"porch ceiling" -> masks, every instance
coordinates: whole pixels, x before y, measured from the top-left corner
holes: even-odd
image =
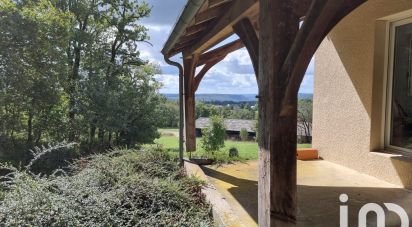
[[[194,5],[196,1],[190,0],[188,4],[183,11],[175,26],[162,51],[165,56],[171,57],[181,52],[191,54],[196,53],[200,54],[209,49],[234,33],[233,26],[236,22],[243,18],[248,17],[257,28],[258,8],[258,0],[202,0],[196,2],[201,5]],[[195,7],[189,7],[191,3]],[[191,12],[189,11],[197,10],[197,12]]]

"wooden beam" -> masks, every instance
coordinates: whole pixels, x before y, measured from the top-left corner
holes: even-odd
[[[205,30],[210,27],[210,21],[207,21],[202,23],[191,25],[193,26],[189,26],[186,30],[186,35],[189,35],[201,32]]]
[[[226,3],[233,1],[231,0],[209,0],[209,6],[210,8],[213,7]]]
[[[201,81],[207,72],[215,65],[224,59],[225,56],[220,57],[222,58],[215,59],[212,61],[206,63],[200,72],[196,75],[195,80],[195,91],[197,91]]]
[[[300,0],[298,4],[295,6],[294,10],[295,14],[302,18],[302,17],[306,16],[307,13],[311,5],[313,0]]]
[[[283,101],[284,103],[284,112],[287,111],[287,100],[289,100],[297,93],[311,59],[318,47],[333,27],[343,18],[367,0],[313,0],[312,4],[309,11],[289,53],[287,58],[284,63],[282,69],[282,73],[287,73],[291,75],[290,79],[288,81],[288,88]]]
[[[178,43],[187,43],[195,40],[200,38],[201,37],[203,36],[200,34],[193,34],[191,35],[187,35],[183,36],[179,39]]]
[[[191,152],[196,151],[196,147],[195,116],[195,96],[194,77],[198,56],[194,55],[190,58],[184,57],[183,63],[184,67],[184,76],[185,100],[184,104],[185,108],[185,126],[186,138],[185,136],[186,142],[186,151]]]
[[[255,72],[256,78],[258,78],[259,62],[259,40],[256,33],[255,29],[251,22],[249,18],[244,18],[236,23],[233,27],[233,28],[235,32],[240,38],[245,45],[248,51],[250,57],[252,61],[253,67]]]
[[[259,133],[259,158],[260,162],[258,199],[259,203],[259,226],[279,226],[284,227],[295,226],[297,202],[296,195],[297,188],[296,181],[296,151],[297,105],[297,95],[294,103],[290,107],[295,110],[284,116],[279,113],[282,108],[282,101],[286,88],[287,74],[281,74],[280,70],[299,29],[299,16],[294,13],[295,0],[260,0],[260,9],[259,22],[260,26],[259,45]]]
[[[296,149],[297,105],[298,91],[304,75],[310,61],[317,48],[328,33],[340,20],[367,0],[313,0],[301,28],[299,30],[299,19],[302,15],[297,8],[301,4],[301,0],[260,0],[260,17],[259,21],[260,27],[259,45],[260,49],[259,62],[259,118],[260,122],[259,129],[260,166],[259,177],[259,226],[296,226]]]
[[[228,54],[244,47],[244,46],[243,42],[239,39],[240,40],[237,40],[227,44],[215,49],[210,51],[203,54],[199,57],[198,66],[200,66],[207,63],[208,62],[212,62],[216,60],[217,59],[221,59],[223,56],[223,58],[228,55]]]
[[[209,8],[203,11],[198,13],[195,17],[195,24],[203,23],[203,22],[211,20],[218,17],[222,16],[227,9],[227,3],[223,4],[221,4],[217,6]]]
[[[245,17],[252,17],[258,14],[259,8],[259,0],[235,0],[226,14],[222,17],[217,22],[206,35],[195,44],[186,52],[191,53],[201,53],[203,52],[224,39],[233,34],[233,29],[232,27],[236,22]]]

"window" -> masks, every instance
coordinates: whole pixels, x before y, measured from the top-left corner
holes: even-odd
[[[390,49],[388,87],[387,104],[387,115],[386,119],[387,123],[386,130],[386,146],[400,150],[412,152],[412,67],[412,18],[411,18],[391,23],[390,38]]]

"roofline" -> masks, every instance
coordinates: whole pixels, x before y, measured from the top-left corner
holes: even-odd
[[[176,43],[181,36],[183,34],[190,23],[195,16],[198,11],[206,1],[207,0],[189,0],[182,12],[169,36],[169,37],[164,46],[161,52],[164,56],[171,57],[169,54],[171,49]]]

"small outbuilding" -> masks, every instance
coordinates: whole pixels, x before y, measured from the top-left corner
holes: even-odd
[[[224,125],[226,130],[226,134],[228,138],[233,139],[240,139],[240,132],[242,129],[246,129],[248,133],[249,140],[253,140],[256,136],[256,121],[254,120],[231,119],[230,119],[224,119]],[[197,138],[202,136],[202,129],[209,127],[210,123],[210,119],[208,118],[202,117],[197,119],[195,123],[196,127],[196,134]]]
[[[252,140],[256,139],[256,132],[257,120],[229,119],[224,119],[224,125],[226,130],[226,134],[229,139],[240,140],[240,132],[242,129],[246,129],[248,133],[248,140]],[[298,122],[297,133],[297,137],[298,143],[307,143],[311,142],[312,138],[311,129],[311,124],[305,127],[303,123]],[[205,117],[200,117],[195,121],[196,129],[196,137],[202,137],[202,129],[209,127],[210,123],[210,119]]]

